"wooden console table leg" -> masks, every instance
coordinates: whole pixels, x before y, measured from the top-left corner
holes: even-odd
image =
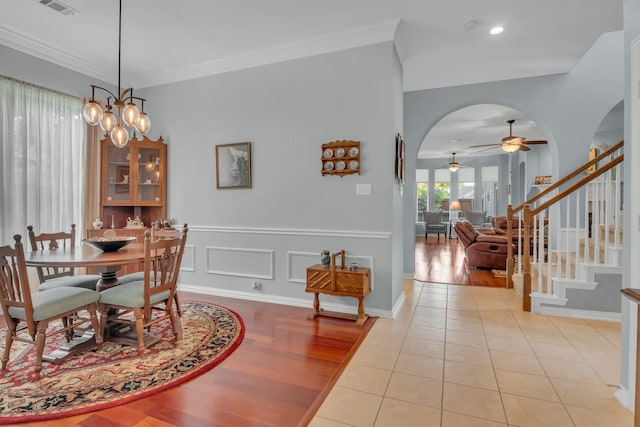
[[[320,314],[319,297],[319,293],[314,293],[313,309],[313,313],[309,315],[308,316],[308,320],[312,320]]]
[[[369,316],[365,314],[364,299],[364,297],[359,297],[358,300],[358,317],[356,321],[356,326],[360,326],[364,325]]]

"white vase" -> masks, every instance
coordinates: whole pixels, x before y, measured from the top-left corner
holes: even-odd
[[[93,222],[92,225],[94,229],[101,229],[103,225],[103,222],[101,218],[99,217],[95,217]]]

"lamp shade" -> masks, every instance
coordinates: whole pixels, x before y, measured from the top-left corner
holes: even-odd
[[[450,207],[450,211],[459,211],[461,210],[461,206],[459,201],[458,200],[454,200],[453,202],[452,200]]]

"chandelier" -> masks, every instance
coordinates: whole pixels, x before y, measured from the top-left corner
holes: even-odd
[[[147,134],[150,128],[150,119],[144,111],[144,99],[137,97],[133,95],[133,88],[127,88],[121,92],[120,78],[121,72],[121,32],[122,10],[122,0],[119,1],[118,56],[118,97],[107,89],[91,84],[92,92],[91,99],[84,105],[83,116],[87,123],[94,126],[99,124],[103,131],[110,134],[113,144],[120,148],[126,146],[130,139],[130,129],[135,137],[136,131],[143,135]],[[106,112],[104,112],[99,102],[95,100],[95,89],[100,89],[108,94],[106,101]],[[112,112],[113,106],[117,109],[117,115]],[[136,105],[136,101],[140,101],[141,109]]]

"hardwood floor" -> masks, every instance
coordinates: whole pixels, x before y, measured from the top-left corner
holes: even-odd
[[[362,327],[355,326],[355,321],[327,318],[306,319],[312,309],[192,294],[181,292],[180,299],[208,301],[223,305],[233,310],[243,318],[246,329],[244,341],[237,350],[219,365],[208,372],[186,383],[150,397],[105,410],[51,421],[28,423],[20,426],[190,426],[255,426],[303,426],[309,422],[357,348],[375,321],[371,319]]]
[[[494,277],[490,270],[469,268],[467,264],[463,245],[455,238],[438,237],[430,234],[427,238],[417,235],[415,247],[415,280],[426,282],[492,287],[506,287],[506,278],[502,277],[498,278]]]
[[[236,427],[249,426],[305,426],[311,419],[373,324],[374,318],[367,322],[363,328],[355,326],[353,321],[329,318],[305,319],[312,309],[184,293],[180,298],[214,302],[225,306],[237,312],[245,321],[246,333],[243,343],[230,357],[212,370],[184,384],[150,397],[105,410],[56,420],[21,424],[21,426],[230,426]],[[456,240],[429,236],[416,238],[416,280],[430,282],[493,287],[505,287],[505,278],[494,278],[489,270],[469,270],[466,265],[463,246]]]

